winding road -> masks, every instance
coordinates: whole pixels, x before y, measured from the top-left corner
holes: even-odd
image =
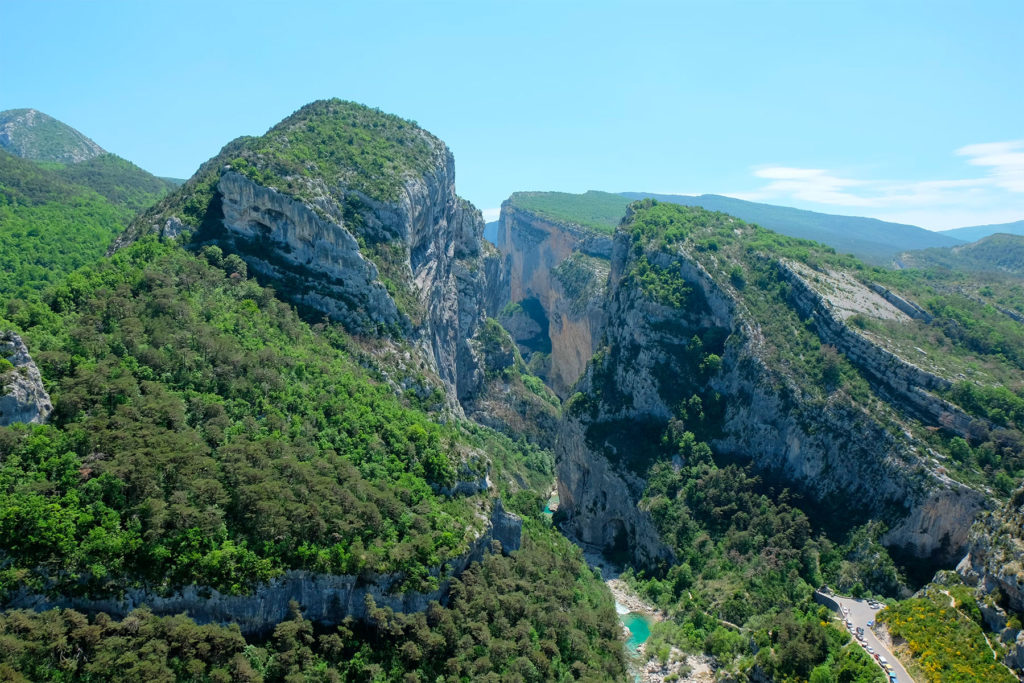
[[[871,646],[875,651],[885,657],[896,676],[899,683],[914,683],[914,679],[909,675],[894,654],[877,638],[872,629],[868,627],[868,621],[873,621],[878,611],[869,606],[866,600],[849,598],[831,595],[830,598],[849,611],[846,615],[838,613],[842,621],[849,620],[853,622],[853,634],[858,626],[864,628],[864,635],[866,644]]]

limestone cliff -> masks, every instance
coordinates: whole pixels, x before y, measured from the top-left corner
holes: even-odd
[[[382,345],[407,343],[418,357],[412,365],[439,379],[456,413],[459,399],[478,389],[483,376],[468,345],[484,318],[488,301],[503,295],[497,257],[482,246],[483,219],[479,211],[455,193],[454,157],[443,142],[409,122],[351,103],[332,100],[309,104],[259,138],[239,138],[203,166],[180,190],[137,220],[115,244],[115,249],[151,232],[169,240],[189,237],[192,248],[214,245],[245,260],[251,273],[312,315],[339,321],[355,334],[377,337]],[[322,141],[326,131],[335,131],[331,146]],[[295,151],[300,142],[306,145],[301,155]],[[488,286],[488,273],[497,280]]]
[[[45,423],[53,409],[51,400],[43,385],[40,373],[20,337],[13,332],[0,333],[0,358],[10,364],[5,372],[4,366],[0,364],[0,426],[6,426],[18,422],[36,424]]]
[[[236,623],[244,635],[266,635],[288,617],[290,600],[298,602],[305,618],[327,626],[337,624],[349,616],[359,620],[367,618],[368,597],[379,607],[389,607],[397,612],[425,611],[431,601],[446,602],[452,577],[458,577],[473,561],[479,561],[496,541],[499,550],[506,553],[520,549],[522,520],[503,509],[500,499],[495,499],[484,531],[472,543],[467,552],[430,571],[430,575],[439,579],[439,587],[428,593],[400,590],[405,577],[400,574],[332,575],[293,570],[265,584],[257,586],[247,595],[231,595],[194,585],[186,586],[170,595],[162,594],[143,588],[128,589],[123,596],[106,599],[91,599],[69,596],[54,597],[22,589],[6,600],[5,609],[29,608],[39,610],[62,607],[89,613],[103,612],[120,619],[143,604],[159,615],[186,614],[199,623]]]
[[[990,628],[997,631],[1006,626],[1006,610],[1024,615],[1024,488],[1019,488],[1002,509],[982,514],[970,530],[967,552],[957,567],[957,571],[969,585],[978,587],[982,606],[987,602],[992,609],[992,614],[987,614]]]
[[[965,583],[975,588],[975,596],[986,627],[999,635],[999,640],[1009,647],[1003,662],[1020,676],[1024,671],[1024,631],[1020,627],[1020,620],[1024,613],[1024,488],[1018,488],[1001,509],[981,514],[970,531],[967,552],[955,569]]]
[[[611,237],[582,227],[549,219],[521,209],[507,201],[503,203],[499,227],[498,245],[505,257],[505,266],[508,277],[508,301],[525,309],[521,314],[507,313],[502,321],[521,345],[524,355],[534,351],[551,354],[541,370],[545,378],[558,395],[565,398],[573,385],[582,374],[587,362],[597,347],[604,321],[603,301],[608,259],[611,253]],[[529,342],[533,339],[543,340],[542,347]],[[530,304],[537,306],[540,310],[530,311]]]
[[[971,416],[958,407],[934,394],[933,390],[948,390],[952,385],[951,381],[919,367],[868,339],[843,321],[851,312],[872,309],[875,315],[885,308],[883,302],[891,304],[895,310],[915,319],[930,321],[931,316],[918,306],[877,285],[867,287],[847,277],[844,297],[835,299],[847,305],[841,308],[832,298],[817,292],[808,279],[826,277],[834,281],[843,275],[834,272],[818,273],[800,264],[788,261],[779,263],[779,270],[785,280],[793,286],[792,302],[801,316],[813,320],[820,338],[838,349],[869,378],[876,390],[927,424],[940,425],[964,438],[972,439],[993,426],[985,420]],[[870,293],[879,295],[879,301],[871,301]],[[857,310],[850,307],[850,301],[856,302]]]
[[[557,431],[559,414],[559,400],[541,380],[529,373],[519,352],[507,331],[493,319],[488,319],[470,343],[472,351],[484,373],[484,378],[477,390],[462,397],[466,415],[481,424],[491,427],[516,439],[522,438],[548,449],[553,447]]]
[[[784,260],[742,251],[742,228],[719,224],[733,219],[698,216],[722,235],[735,233],[737,250],[729,253],[700,234],[678,247],[642,238],[620,228],[612,253],[605,338],[566,408],[556,451],[561,502],[567,532],[587,544],[606,549],[628,550],[635,562],[646,563],[668,555],[639,504],[645,487],[644,472],[655,459],[667,457],[657,446],[671,419],[694,421],[688,405],[698,406],[706,438],[719,455],[751,460],[757,468],[818,500],[843,506],[859,501],[847,516],[870,514],[885,520],[891,529],[882,542],[921,558],[954,563],[962,554],[970,525],[985,501],[983,494],[948,477],[923,444],[914,439],[903,422],[907,418],[897,393],[918,390],[916,369],[867,344],[857,356],[856,338],[849,344],[851,360],[891,391],[878,394],[883,399],[863,406],[842,391],[812,387],[779,362],[777,320],[763,320],[750,309],[754,302],[744,292],[747,277],[789,282],[789,303],[774,299],[774,306],[789,306],[787,316],[819,314],[820,344],[840,344],[842,321],[810,303],[820,301],[807,284],[807,292],[792,292],[807,282]],[[742,255],[761,270],[747,272],[745,261],[731,261],[732,254]],[[871,293],[883,305],[895,309],[882,295]],[[927,394],[945,411],[943,402]]]

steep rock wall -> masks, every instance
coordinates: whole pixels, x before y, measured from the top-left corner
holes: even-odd
[[[560,264],[576,252],[598,259],[607,260],[611,254],[612,238],[573,225],[558,223],[517,208],[506,202],[502,206],[497,245],[506,258],[505,267],[508,274],[508,300],[514,303],[529,299],[538,299],[547,317],[547,335],[551,341],[551,360],[547,382],[563,399],[582,374],[586,364],[596,348],[604,321],[603,296],[595,296],[586,301],[574,301],[561,282],[553,273]]]
[[[217,187],[221,197],[225,235],[219,242],[230,252],[242,254],[250,269],[275,282],[293,301],[321,311],[352,329],[366,328],[366,323],[389,325],[398,323],[400,318],[396,304],[379,280],[376,266],[362,256],[356,237],[340,223],[324,218],[305,203],[254,182],[236,172],[227,169],[221,176]]]
[[[793,302],[801,316],[813,318],[819,335],[823,341],[836,347],[871,380],[874,388],[912,415],[929,425],[942,426],[967,439],[974,439],[980,429],[990,429],[992,425],[981,419],[972,417],[956,406],[929,392],[935,390],[947,390],[953,385],[949,380],[922,369],[868,340],[843,322],[825,299],[802,277],[786,263],[779,263],[781,275],[793,286]],[[887,290],[876,286],[874,289],[903,311],[916,318],[928,315],[914,304],[898,297]]]
[[[379,202],[355,190],[312,184],[316,199],[305,200],[265,187],[226,167],[221,170],[217,188],[223,215],[223,230],[208,240],[242,256],[252,270],[277,288],[282,295],[345,324],[350,330],[363,333],[396,332],[414,342],[443,382],[452,401],[476,389],[483,378],[467,345],[485,316],[488,292],[487,273],[499,270],[488,262],[482,246],[483,219],[479,211],[455,194],[453,156],[443,144],[435,150],[435,163],[428,173],[407,178],[396,202]],[[386,274],[380,273],[374,259],[389,266]]]
[[[14,367],[5,373],[0,368],[0,426],[7,426],[17,422],[33,424],[45,423],[53,409],[51,400],[43,385],[39,370],[19,336],[11,332],[0,333],[0,358],[7,360]]]
[[[566,531],[594,545],[609,545],[604,531],[622,519],[628,529],[644,527],[646,514],[637,508],[644,486],[619,473],[617,481],[606,472],[639,474],[644,468],[641,441],[658,437],[679,403],[673,388],[684,375],[676,358],[694,333],[718,327],[727,331],[720,370],[708,379],[708,387],[725,398],[719,434],[710,441],[716,452],[750,458],[758,468],[780,477],[816,500],[870,507],[891,526],[883,542],[922,557],[954,562],[962,555],[971,523],[984,502],[981,494],[944,476],[909,435],[839,395],[824,400],[807,397],[801,389],[766,365],[763,333],[728,284],[722,285],[687,253],[650,252],[644,255],[652,265],[677,273],[698,293],[685,310],[671,309],[650,301],[634,282],[624,276],[633,257],[629,235],[618,233],[612,262],[606,343],[577,387],[589,403],[583,411],[574,402],[567,407],[556,450],[562,507],[567,517]],[[634,558],[657,557],[662,551],[638,530],[630,540],[639,545]],[[617,443],[606,436],[614,430],[628,434]],[[894,377],[913,371],[898,365]]]
[[[977,586],[983,596],[999,592],[1006,603],[1000,606],[1019,613],[1024,613],[1024,489],[1018,489],[1003,509],[981,515],[970,531],[967,552],[956,569],[968,585]],[[990,624],[991,628],[998,630],[994,624]]]
[[[458,577],[473,561],[479,561],[495,540],[500,543],[502,552],[512,552],[520,548],[522,519],[504,510],[500,501],[496,498],[485,532],[475,539],[468,552],[431,571],[431,575],[441,579],[439,587],[428,593],[409,591],[401,592],[402,574],[374,574],[361,576],[320,574],[295,570],[257,587],[248,595],[225,595],[217,591],[190,585],[171,595],[160,595],[145,589],[129,589],[123,597],[93,600],[71,597],[56,598],[22,590],[10,597],[3,608],[44,610],[60,607],[91,613],[103,612],[121,619],[134,609],[145,605],[158,615],[186,614],[199,623],[236,623],[244,635],[266,635],[279,623],[288,617],[290,600],[299,602],[305,618],[326,626],[336,625],[349,616],[363,621],[367,615],[367,598],[372,598],[377,607],[389,607],[398,612],[425,611],[431,601],[446,602],[452,577]]]
[[[722,437],[712,443],[717,450],[751,456],[761,469],[778,473],[820,501],[831,500],[842,506],[860,500],[891,526],[882,542],[917,557],[948,563],[956,561],[962,554],[970,525],[985,502],[982,494],[944,475],[927,456],[924,448],[900,430],[894,416],[883,420],[847,400],[806,401],[799,387],[782,385],[765,365],[758,349],[756,325],[747,323],[749,344],[739,334],[723,358],[723,372],[713,383],[716,390],[730,397]],[[939,387],[944,380],[911,365],[854,333],[839,319],[829,314],[821,296],[782,262],[779,271],[790,276],[796,295],[796,307],[803,317],[814,314],[821,340],[841,348],[856,366],[876,372],[892,393],[882,392],[888,398],[914,396],[921,402],[947,403],[922,390]]]

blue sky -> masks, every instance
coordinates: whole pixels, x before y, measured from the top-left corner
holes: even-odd
[[[261,133],[308,101],[331,96],[355,100],[417,121],[447,142],[455,154],[458,191],[489,215],[516,190],[709,192],[835,213],[873,216],[938,228],[1024,219],[1024,2],[638,2],[244,2],[0,2],[7,27],[0,45],[0,109],[32,106],[75,126],[106,148],[159,175],[186,177],[236,135]]]

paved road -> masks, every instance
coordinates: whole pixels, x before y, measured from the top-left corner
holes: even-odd
[[[899,683],[915,682],[909,675],[894,654],[886,648],[867,625],[868,620],[874,620],[878,610],[872,609],[865,600],[834,596],[830,596],[843,607],[849,609],[849,615],[839,615],[844,622],[848,619],[853,622],[854,630],[858,627],[864,627],[865,642],[887,659],[897,677]]]

